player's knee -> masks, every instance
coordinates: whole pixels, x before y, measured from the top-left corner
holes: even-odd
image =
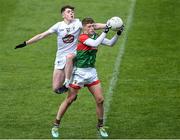
[[[67,104],[69,104],[69,105],[73,103],[76,99],[78,97],[74,96],[71,96],[67,98]]]
[[[73,60],[75,56],[74,54],[68,54],[66,57],[67,60]]]
[[[77,95],[73,93],[71,93],[67,96],[66,101],[68,105],[69,105],[73,103],[73,100],[74,102],[77,97]]]
[[[96,103],[99,104],[103,104],[104,100],[104,98],[102,97],[100,97],[96,99]]]

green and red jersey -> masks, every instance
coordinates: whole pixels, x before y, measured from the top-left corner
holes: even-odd
[[[79,68],[82,68],[95,67],[96,58],[97,48],[90,46],[85,45],[84,43],[88,38],[95,39],[93,40],[97,39],[98,35],[97,37],[97,34],[92,35],[94,36],[90,36],[87,34],[81,34],[79,37],[77,48],[77,54],[75,60],[75,66]]]

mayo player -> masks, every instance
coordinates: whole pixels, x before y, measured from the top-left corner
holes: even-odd
[[[73,58],[75,57],[76,53],[76,46],[78,37],[81,31],[82,25],[81,21],[79,19],[75,19],[74,16],[74,10],[75,8],[69,5],[68,5],[61,7],[61,13],[64,20],[55,24],[46,31],[35,36],[28,40],[23,42],[23,43],[16,46],[15,49],[22,48],[26,46],[36,42],[54,33],[57,35],[57,50],[53,75],[53,80],[52,87],[54,92],[60,94],[67,91],[69,86],[69,81],[72,73],[73,65]],[[94,25],[96,29],[100,29],[105,28],[105,24],[98,23]]]

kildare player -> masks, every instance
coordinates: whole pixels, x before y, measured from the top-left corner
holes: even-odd
[[[60,94],[67,91],[68,90],[70,78],[72,73],[73,65],[73,58],[75,57],[76,53],[76,46],[79,34],[80,34],[82,28],[82,24],[80,20],[75,18],[74,7],[69,5],[68,5],[61,7],[61,12],[63,19],[63,21],[57,23],[44,32],[36,35],[30,39],[16,46],[15,49],[22,48],[33,43],[37,42],[42,39],[54,33],[57,35],[57,50],[53,75],[53,80],[52,87],[54,92]],[[100,29],[105,28],[105,24],[98,23],[94,23],[95,29]]]

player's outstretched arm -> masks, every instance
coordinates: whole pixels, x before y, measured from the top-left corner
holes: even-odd
[[[22,48],[28,45],[36,42],[46,37],[51,34],[52,33],[50,33],[47,31],[44,32],[39,34],[33,37],[27,41],[25,41],[22,43],[16,46],[15,45],[15,49]]]

